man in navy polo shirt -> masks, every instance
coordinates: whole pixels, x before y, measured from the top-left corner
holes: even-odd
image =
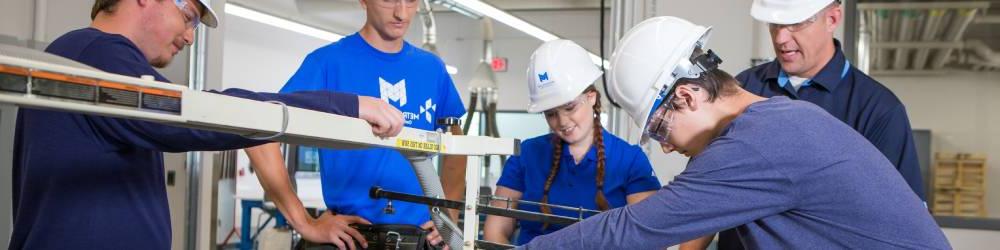
[[[757,20],[769,23],[774,48],[777,56],[776,60],[744,71],[736,77],[747,91],[766,97],[783,96],[813,103],[821,107],[862,134],[882,152],[899,171],[914,192],[923,199],[924,193],[919,164],[909,121],[903,104],[890,90],[853,66],[846,60],[839,41],[833,38],[833,32],[843,19],[839,0],[820,0],[825,2],[815,14],[798,19],[776,19],[754,12]],[[765,9],[760,3],[769,1],[755,1],[754,9]],[[793,2],[817,2],[812,0],[792,1]]]
[[[22,108],[18,113],[13,164],[13,229],[9,249],[171,249],[171,225],[166,193],[162,152],[238,149],[268,142],[248,139],[237,135],[180,128],[144,121],[45,110]],[[56,39],[45,51],[112,73],[130,76],[151,75],[159,82],[170,82],[152,68],[166,66],[178,51],[191,43],[193,31],[201,22],[213,28],[218,22],[211,9],[200,1],[188,0],[145,0],[133,1],[97,0],[94,4],[91,27],[72,31]],[[378,99],[347,94],[321,91],[284,94],[258,93],[237,89],[229,89],[218,94],[257,100],[277,100],[291,106],[362,118],[373,123],[373,129],[379,136],[391,136],[401,131],[402,119],[400,112]],[[343,232],[344,228],[328,227],[329,231]]]
[[[747,91],[764,97],[783,96],[816,104],[860,133],[886,156],[904,178],[910,187],[921,199],[925,199],[922,179],[911,127],[903,104],[890,90],[850,64],[842,51],[840,42],[832,37],[835,30],[842,21],[842,11],[839,0],[755,0],[751,12],[755,19],[768,24],[777,60],[747,70],[735,76]],[[728,230],[720,233],[719,249],[741,249],[735,230]]]

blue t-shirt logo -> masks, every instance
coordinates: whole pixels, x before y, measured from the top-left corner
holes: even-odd
[[[549,80],[548,73],[546,72],[543,73],[538,75],[539,79],[540,82],[544,82]]]
[[[420,106],[420,114],[425,116],[427,122],[433,124],[433,120],[432,115],[435,110],[436,112],[436,107],[437,105],[433,103],[431,98],[429,98],[425,101],[425,105]]]
[[[407,101],[406,88],[405,78],[395,83],[390,83],[379,76],[380,94],[380,98],[387,102],[392,103],[389,101],[394,101],[398,103],[400,108],[406,105]]]

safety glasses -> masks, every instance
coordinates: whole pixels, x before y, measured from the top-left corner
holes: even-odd
[[[173,0],[174,4],[178,7],[185,19],[185,22],[188,27],[193,29],[198,27],[200,23],[200,17],[197,12],[196,6],[190,5],[188,0]]]
[[[586,94],[582,94],[576,98],[568,103],[562,105],[555,108],[550,109],[543,112],[546,118],[556,117],[556,115],[569,116],[575,113],[583,105],[585,100]]]
[[[777,31],[782,29],[786,29],[791,32],[797,32],[808,28],[811,24],[815,23],[818,19],[819,14],[824,13],[822,12],[819,13],[801,22],[793,24],[779,24],[769,23],[768,25],[769,29],[773,31]]]
[[[667,90],[665,89],[660,92],[659,96],[654,104],[653,109],[643,130],[641,143],[644,144],[650,139],[654,140],[662,144],[664,143],[668,143],[668,138],[671,131],[671,123],[673,122],[675,113],[674,96],[670,94],[672,90]]]
[[[375,1],[380,7],[387,8],[394,8],[400,4],[402,4],[406,8],[416,8],[418,4],[418,0],[375,0]]]

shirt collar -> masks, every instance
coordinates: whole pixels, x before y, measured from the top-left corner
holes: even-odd
[[[594,141],[595,144],[589,149],[584,157],[581,161],[579,165],[584,165],[582,164],[589,161],[594,162],[598,161],[597,160],[597,155],[596,141]],[[573,163],[571,153],[570,155],[569,146],[564,140],[562,143],[563,148],[563,152],[561,157],[568,160]],[[606,130],[602,129],[602,135],[604,138],[606,141],[610,135]],[[607,151],[607,143],[604,143],[605,151]]]
[[[834,38],[835,50],[835,54],[831,59],[817,75],[805,82],[802,86],[809,86],[815,83],[827,90],[831,91],[835,89],[846,75],[850,68],[850,65],[842,51],[840,41]],[[789,84],[788,76],[781,68],[780,62],[776,61],[765,69],[765,79],[772,80],[782,88]]]

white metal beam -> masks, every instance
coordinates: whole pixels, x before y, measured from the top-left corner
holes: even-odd
[[[187,127],[245,135],[268,135],[281,132],[283,111],[280,105],[192,90],[174,85],[91,70],[52,64],[39,61],[0,55],[0,64],[68,75],[84,78],[105,80],[140,88],[153,88],[169,92],[180,93],[181,103],[181,114],[175,114],[47,97],[37,95],[6,92],[0,94],[0,103],[4,103],[101,115],[146,120]],[[288,126],[283,135],[273,141],[330,148],[384,147],[402,150],[449,154],[476,155],[509,155],[517,153],[517,143],[515,139],[451,135],[430,131],[406,128],[396,137],[380,138],[371,133],[371,125],[360,119],[335,115],[304,109],[288,107]]]

